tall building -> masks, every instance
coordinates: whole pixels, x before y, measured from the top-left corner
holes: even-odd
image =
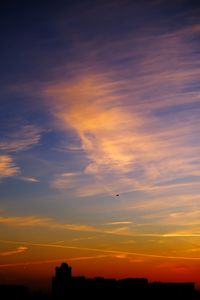
[[[107,279],[99,277],[93,278],[86,278],[83,276],[72,276],[72,269],[68,264],[62,263],[60,267],[56,267],[55,274],[52,280],[52,292],[55,299],[79,299],[85,298],[89,300],[100,299],[131,299],[131,297],[135,299],[147,299],[151,298],[158,299],[169,299],[173,297],[177,299],[194,299],[195,293],[195,285],[191,282],[180,283],[174,282],[157,282],[149,283],[147,278],[136,278],[114,279]]]
[[[55,275],[52,279],[52,291],[53,295],[61,297],[63,297],[67,294],[67,290],[68,290],[71,284],[72,278],[72,274],[71,267],[66,263],[62,263],[60,267],[56,267],[55,274]]]

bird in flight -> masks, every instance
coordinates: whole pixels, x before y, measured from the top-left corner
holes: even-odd
[[[119,196],[119,194],[116,194],[116,196]]]

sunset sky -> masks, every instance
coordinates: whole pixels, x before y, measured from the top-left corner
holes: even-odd
[[[72,266],[74,275],[114,277],[146,277],[153,281],[195,281],[200,288],[200,18],[200,1],[186,0],[34,0],[4,0],[0,7],[1,46],[0,51],[0,270],[0,283],[20,283],[35,287],[48,286],[55,267],[64,260]]]

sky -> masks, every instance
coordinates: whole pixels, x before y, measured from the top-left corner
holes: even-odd
[[[49,287],[55,266],[66,260],[72,267],[73,275],[98,276],[121,278],[128,277],[147,277],[151,281],[194,281],[200,288],[200,83],[200,8],[199,1],[189,0],[89,0],[27,1],[17,0],[9,1],[3,0],[0,7],[1,48],[0,53],[0,252],[0,283],[21,283],[33,287]]]

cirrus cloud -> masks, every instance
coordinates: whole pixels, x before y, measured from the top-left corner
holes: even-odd
[[[0,178],[7,177],[9,177],[15,175],[19,173],[19,169],[14,162],[12,157],[9,155],[0,155]]]
[[[29,124],[21,126],[20,126],[18,130],[13,130],[4,135],[4,136],[0,142],[0,149],[1,151],[14,152],[27,150],[38,143],[41,137],[41,130],[37,127],[33,125]]]
[[[17,254],[22,253],[28,250],[28,247],[23,246],[19,246],[21,247],[18,247],[14,250],[13,250],[8,251],[0,252],[0,256],[11,256]]]

